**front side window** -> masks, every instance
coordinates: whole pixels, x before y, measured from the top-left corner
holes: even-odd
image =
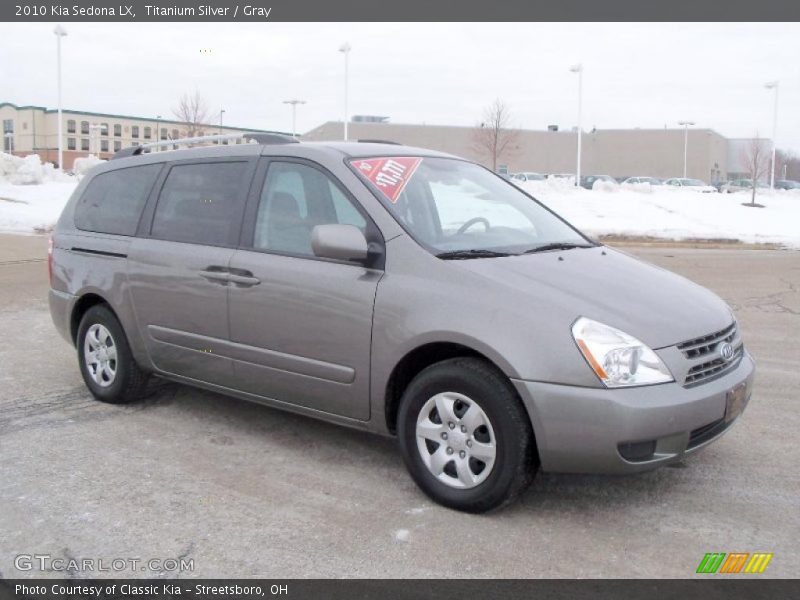
[[[244,162],[220,162],[183,165],[174,166],[170,171],[161,191],[153,220],[152,237],[174,241],[213,245],[231,245],[238,236],[241,210],[244,200],[242,189],[248,164]]]
[[[305,164],[285,162],[273,162],[269,168],[262,191],[257,214],[253,247],[277,252],[309,256],[314,256],[311,245],[312,230],[315,226],[325,224],[351,224],[365,232],[367,221],[334,181],[321,171]]]
[[[456,159],[421,157],[377,157],[351,160],[351,165],[395,217],[416,240],[436,254],[464,251],[489,252],[516,254],[555,244],[591,245],[586,238],[520,190],[479,165]]]
[[[158,164],[121,169],[100,174],[92,179],[75,209],[75,224],[79,229],[98,232],[134,236],[144,204],[162,166]]]

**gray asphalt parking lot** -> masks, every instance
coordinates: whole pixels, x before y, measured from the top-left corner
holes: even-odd
[[[521,501],[499,512],[477,517],[435,506],[417,489],[405,470],[394,441],[174,384],[157,384],[148,400],[132,406],[110,406],[93,401],[80,378],[73,349],[54,331],[47,308],[46,238],[0,235],[0,507],[0,577],[61,576],[65,573],[17,570],[14,557],[23,554],[47,554],[54,558],[192,559],[195,571],[182,573],[143,571],[110,573],[117,576],[275,577],[691,577],[706,552],[774,552],[764,577],[794,577],[800,527],[800,406],[800,253],[787,251],[659,248],[628,248],[628,252],[689,277],[719,294],[735,308],[748,346],[759,364],[754,396],[741,422],[719,441],[686,462],[643,475],[615,477],[540,474]]]

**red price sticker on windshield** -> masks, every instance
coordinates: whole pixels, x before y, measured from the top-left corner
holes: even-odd
[[[396,203],[399,196],[423,159],[416,157],[380,157],[353,161],[352,163],[359,172],[376,186],[392,203]]]

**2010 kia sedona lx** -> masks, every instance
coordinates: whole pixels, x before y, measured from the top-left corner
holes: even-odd
[[[138,399],[153,375],[374,432],[396,435],[410,475],[432,499],[451,507],[476,513],[498,507],[523,491],[537,470],[627,474],[679,460],[719,437],[738,419],[751,395],[754,367],[729,306],[714,294],[678,276],[592,241],[516,186],[476,164],[438,152],[383,143],[297,143],[290,137],[252,134],[254,142],[151,153],[129,148],[91,171],[80,183],[52,233],[50,261],[52,318],[62,335],[76,346],[81,372],[89,390],[98,400],[120,403]]]

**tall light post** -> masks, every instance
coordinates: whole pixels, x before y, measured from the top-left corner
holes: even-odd
[[[570,67],[570,71],[578,74],[578,107],[577,130],[577,149],[576,172],[576,176],[575,185],[580,187],[581,169],[582,141],[582,79],[583,67],[580,63]]]
[[[688,121],[679,121],[678,124],[684,127],[684,146],[683,169],[683,178],[687,178],[687,168],[688,146],[688,126],[694,126],[696,122]]]
[[[55,27],[53,31],[57,38],[57,104],[58,115],[57,119],[58,137],[58,169],[63,172],[63,130],[62,107],[62,86],[61,63],[61,38],[67,35],[66,30],[60,24]]]
[[[154,138],[154,143],[160,143],[160,123],[162,116],[157,114],[156,119],[156,128]],[[156,146],[151,150],[154,152],[160,151],[160,146]]]
[[[292,99],[283,101],[284,104],[288,104],[292,106],[292,136],[296,139],[296,111],[297,105],[301,105],[306,103],[306,100]]]
[[[344,140],[348,141],[348,121],[349,117],[348,110],[348,80],[349,58],[349,54],[351,50],[351,45],[346,41],[338,50],[344,54],[345,61],[344,80]]]
[[[222,135],[223,123],[223,118],[225,111],[226,113],[225,109],[221,109],[220,111],[219,124],[219,135]]]
[[[774,89],[773,127],[772,140],[772,161],[770,183],[770,189],[774,190],[776,163],[776,146],[777,124],[778,102],[778,98],[779,82],[776,80],[765,84],[765,88],[770,89]]]

